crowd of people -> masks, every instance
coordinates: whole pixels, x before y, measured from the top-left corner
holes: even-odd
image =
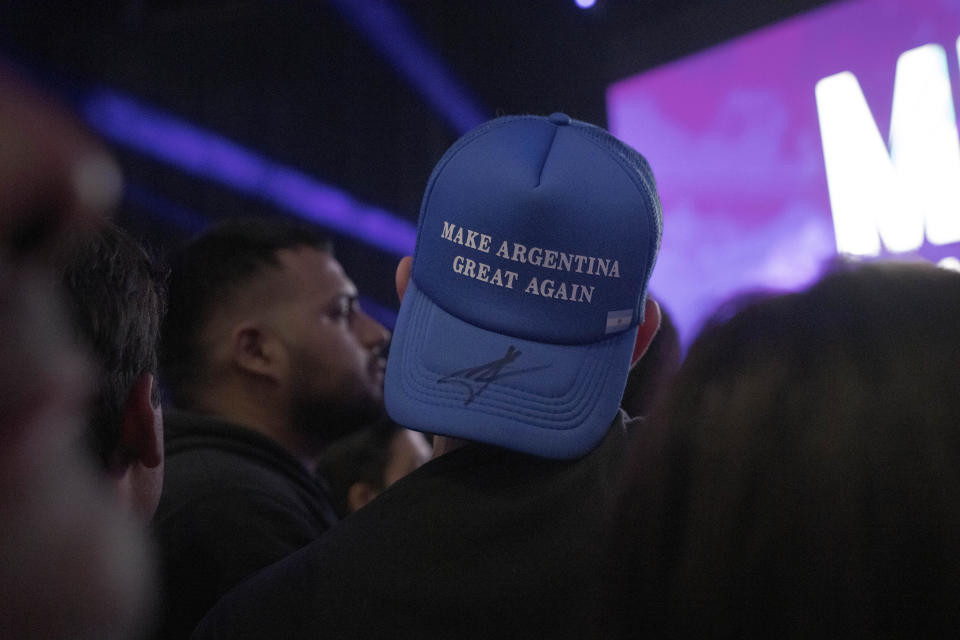
[[[920,262],[837,263],[805,291],[742,297],[718,310],[684,355],[668,314],[648,292],[664,224],[653,171],[642,155],[600,128],[560,115],[498,117],[462,137],[440,159],[426,187],[414,256],[402,259],[395,274],[401,313],[392,334],[360,308],[356,287],[317,228],[285,219],[235,219],[214,225],[161,261],[108,219],[122,192],[121,173],[106,149],[65,111],[0,67],[0,483],[0,638],[169,639],[317,638],[943,637],[960,628],[960,365],[960,274]]]

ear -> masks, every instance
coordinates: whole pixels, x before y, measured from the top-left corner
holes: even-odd
[[[346,500],[347,509],[351,513],[355,512],[365,506],[380,494],[380,489],[366,482],[356,482],[350,486],[347,493]]]
[[[638,327],[634,350],[631,362],[631,368],[636,365],[646,352],[654,338],[660,327],[661,321],[661,313],[659,305],[654,299],[648,296],[645,303],[644,322]]]
[[[402,258],[398,265],[395,278],[396,286],[398,295],[398,299],[402,302],[410,277],[412,269],[412,256],[407,256]]]
[[[148,372],[142,372],[135,380],[123,409],[119,442],[111,460],[111,466],[126,466],[138,463],[147,468],[155,468],[160,466],[164,460],[163,439],[162,412],[159,402],[155,406],[152,400],[156,381],[154,375]]]
[[[285,352],[281,343],[269,329],[258,323],[244,323],[235,327],[232,336],[230,359],[232,364],[247,373],[276,380],[279,376],[284,362]]]

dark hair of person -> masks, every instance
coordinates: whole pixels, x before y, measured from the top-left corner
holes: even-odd
[[[144,372],[156,374],[158,367],[158,345],[160,326],[165,309],[164,271],[145,249],[122,229],[111,223],[103,223],[77,234],[63,245],[58,256],[68,309],[79,338],[89,344],[97,361],[100,375],[93,402],[87,435],[94,451],[105,467],[118,442],[123,411],[136,379]],[[160,402],[155,385],[153,403]]]
[[[960,626],[960,371],[960,274],[923,264],[877,263],[847,266],[830,273],[806,291],[753,302],[726,321],[709,326],[699,336],[646,429],[638,431],[609,556],[608,604],[625,637],[924,637],[953,635]]]
[[[385,416],[379,421],[333,443],[326,449],[318,462],[317,471],[330,489],[333,505],[339,517],[343,518],[349,515],[348,494],[351,486],[359,482],[363,482],[377,489],[383,490],[386,484],[384,474],[390,461],[392,440],[402,428]]]
[[[660,327],[643,356],[630,370],[620,406],[632,417],[648,415],[657,399],[663,392],[671,376],[675,374],[682,359],[682,351],[677,330],[666,308],[661,305],[661,320]]]
[[[172,394],[174,403],[184,408],[190,407],[190,390],[198,378],[204,374],[204,353],[198,338],[214,311],[266,268],[279,266],[277,254],[279,250],[306,247],[332,254],[332,247],[317,229],[304,223],[275,218],[241,218],[220,223],[203,232],[191,241],[171,260],[172,270],[169,285],[169,309],[162,330],[161,367],[164,383]]]

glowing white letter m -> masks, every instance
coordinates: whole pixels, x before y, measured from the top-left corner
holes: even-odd
[[[837,246],[839,253],[867,256],[879,255],[882,243],[891,252],[913,251],[922,246],[924,234],[933,245],[960,242],[960,145],[945,52],[939,45],[930,44],[902,53],[897,62],[891,119],[889,154],[855,75],[846,71],[820,80],[815,90]]]

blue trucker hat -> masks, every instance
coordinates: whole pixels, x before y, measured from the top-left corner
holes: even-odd
[[[403,300],[390,349],[385,384],[386,408],[392,419],[413,429],[487,443],[547,458],[574,458],[586,454],[601,440],[616,415],[626,381],[638,325],[642,322],[647,286],[659,247],[662,227],[661,207],[650,168],[643,157],[602,129],[559,113],[548,116],[512,116],[492,120],[462,137],[443,156],[430,177],[421,208],[411,279]]]

